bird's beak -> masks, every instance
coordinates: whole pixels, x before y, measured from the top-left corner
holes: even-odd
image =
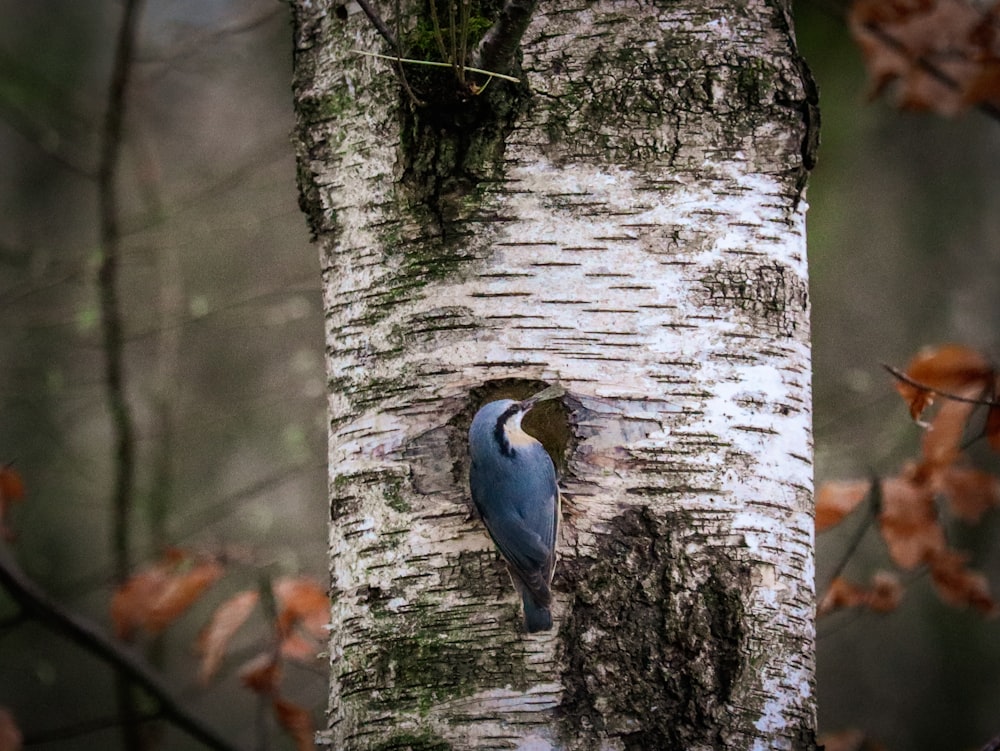
[[[521,407],[523,412],[527,412],[538,403],[544,401],[558,398],[566,393],[564,388],[558,385],[552,385],[537,394],[526,399],[521,402]]]

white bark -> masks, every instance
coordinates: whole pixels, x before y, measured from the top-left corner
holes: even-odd
[[[804,204],[799,200],[809,134],[808,83],[796,57],[783,5],[763,2],[542,2],[525,38],[523,70],[532,94],[515,111],[514,127],[453,181],[436,153],[428,173],[445,176],[427,193],[412,185],[423,150],[390,67],[350,51],[380,47],[361,13],[336,14],[328,1],[295,3],[301,185],[323,260],[330,395],[332,613],[330,742],[339,748],[811,749],[813,728],[812,449]],[[464,432],[477,406],[498,393],[496,383],[524,397],[543,382],[564,385],[568,414],[549,412],[555,443],[567,441],[562,486],[566,492],[551,634],[523,635],[517,598],[482,526],[469,516]]]

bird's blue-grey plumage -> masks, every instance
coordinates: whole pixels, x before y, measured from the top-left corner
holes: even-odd
[[[555,562],[555,547],[558,528],[559,496],[554,467],[548,454],[539,442],[520,429],[521,419],[534,403],[531,399],[520,402],[507,399],[488,403],[476,413],[469,431],[471,464],[470,481],[473,501],[493,540],[506,561],[524,602],[526,629],[530,632],[550,629],[552,625],[550,584]]]

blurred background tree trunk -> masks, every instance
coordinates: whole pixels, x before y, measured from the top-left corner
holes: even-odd
[[[334,748],[811,748],[813,744],[813,564],[810,364],[803,189],[815,139],[815,102],[808,74],[797,55],[786,2],[680,2],[663,5],[545,2],[535,12],[513,69],[522,84],[473,75],[365,57],[356,50],[394,53],[356,5],[294,1],[296,134],[302,204],[321,249],[325,298],[330,420],[331,555],[333,604],[330,740]],[[557,461],[565,493],[552,633],[524,635],[516,596],[484,530],[469,514],[465,433],[474,411],[490,398],[526,395],[555,381],[569,392],[534,428]],[[378,7],[404,58],[463,57],[448,45],[468,30],[471,45],[497,15],[491,3],[472,4],[468,20],[451,21],[447,1],[436,6],[443,44],[437,44],[426,4],[406,2]]]

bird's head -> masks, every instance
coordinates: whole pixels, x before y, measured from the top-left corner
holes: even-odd
[[[470,430],[470,445],[474,452],[482,451],[495,452],[508,457],[514,456],[518,448],[540,444],[536,439],[524,432],[521,423],[525,415],[540,402],[561,396],[565,391],[561,386],[550,386],[537,394],[524,400],[518,401],[507,399],[499,400],[486,404],[477,412]]]

